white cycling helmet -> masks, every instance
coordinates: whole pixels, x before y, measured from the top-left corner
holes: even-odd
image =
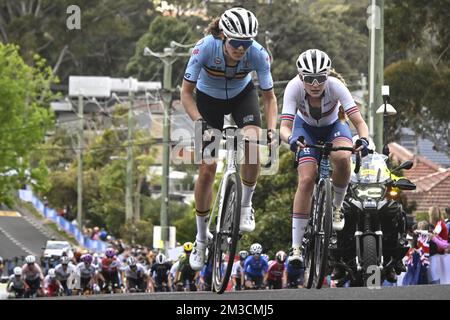
[[[127,259],[127,264],[130,266],[136,266],[137,261],[135,257],[131,256]]]
[[[243,8],[237,7],[226,10],[222,15],[219,22],[219,26],[222,31],[226,37],[231,38],[253,38],[257,36],[258,30],[258,23],[257,19],[254,14],[250,11]]]
[[[167,260],[165,255],[163,253],[159,253],[156,257],[155,259],[157,264],[164,264],[166,261]]]
[[[36,257],[32,255],[28,255],[25,259],[25,262],[28,264],[34,264],[36,260],[35,258]]]
[[[327,54],[321,50],[315,49],[309,49],[300,54],[296,62],[297,68],[299,73],[303,75],[310,74],[321,74],[325,73],[328,74],[331,67],[331,61]]]
[[[65,256],[62,256],[60,260],[61,264],[65,265],[69,264],[70,260],[69,257]]]
[[[250,248],[250,252],[252,255],[257,254],[261,254],[262,252],[262,247],[259,243],[256,243],[252,244]]]
[[[18,267],[15,267],[13,270],[14,275],[17,276],[21,276],[22,274],[22,268]]]
[[[50,278],[55,278],[56,276],[55,271],[56,270],[52,268],[48,270],[48,274]]]

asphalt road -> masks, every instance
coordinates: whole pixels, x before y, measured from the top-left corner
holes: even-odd
[[[190,300],[199,302],[208,300],[254,300],[268,302],[278,300],[358,300],[450,300],[450,285],[426,285],[424,286],[391,287],[373,288],[375,289],[362,288],[325,288],[318,290],[299,289],[295,290],[288,289],[278,290],[247,291],[235,292],[227,292],[221,295],[210,292],[166,293],[119,294],[111,295],[77,296],[52,298],[50,299],[75,300]]]
[[[11,258],[17,256],[32,254],[40,256],[42,252],[42,247],[45,247],[46,241],[50,239],[33,225],[21,216],[19,217],[14,217],[0,216],[0,255],[4,258]]]

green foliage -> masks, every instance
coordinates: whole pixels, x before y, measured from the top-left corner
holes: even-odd
[[[127,243],[144,245],[152,248],[153,242],[153,223],[143,220],[142,220],[135,223],[134,225],[130,223],[126,223],[121,229],[120,234],[122,235],[122,239]]]
[[[98,1],[80,0],[76,1],[64,0],[53,1],[49,0],[29,1],[4,0],[0,4],[1,38],[3,42],[15,43],[20,45],[27,62],[31,62],[33,55],[37,53],[46,58],[56,70],[62,81],[66,82],[68,75],[74,74],[123,76],[128,59],[133,54],[135,42],[145,31],[154,14],[153,2],[146,0],[106,0]],[[67,30],[66,21],[70,16],[65,12],[69,6],[74,4],[78,5],[81,11],[81,30]]]
[[[183,44],[195,43],[200,37],[190,26],[187,22],[173,17],[157,16],[151,23],[149,27],[148,32],[143,35],[136,44],[136,48],[135,55],[131,58],[127,68],[128,72],[140,79],[147,79],[163,81],[163,65],[158,58],[150,56],[143,56],[144,47],[148,47],[155,52],[163,52],[165,47],[169,47],[172,40]],[[174,86],[181,82],[182,77],[187,62],[187,58],[177,60],[173,65],[173,82]],[[196,19],[190,19],[195,21]]]
[[[0,120],[2,124],[0,132],[0,202],[12,203],[12,193],[24,184],[31,183],[38,189],[46,189],[46,169],[43,163],[38,162],[35,167],[30,167],[30,158],[32,150],[44,139],[44,135],[47,129],[51,128],[52,114],[48,109],[44,107],[49,100],[54,97],[50,90],[50,84],[57,81],[43,59],[36,55],[33,58],[33,65],[27,65],[20,56],[18,46],[0,43]]]
[[[450,36],[450,28],[448,22],[448,13],[450,9],[450,2],[446,0],[441,0],[430,2],[422,0],[412,0],[410,1],[392,1],[386,2],[385,15],[385,22],[386,60],[388,65],[385,71],[385,83],[392,87],[391,91],[392,103],[398,111],[396,127],[397,131],[403,126],[410,127],[420,136],[431,140],[435,145],[435,149],[450,154],[450,131],[448,125],[450,118],[446,108],[450,86],[450,45],[448,40]]]
[[[279,169],[276,175],[261,176],[258,181],[257,187],[252,200],[255,211],[256,228],[254,232],[245,235],[240,243],[241,249],[249,250],[250,245],[255,242],[262,243],[264,252],[273,257],[277,251],[282,250],[286,252],[290,248],[291,240],[292,205],[297,184],[297,174],[293,167],[293,157],[292,153],[284,147],[280,149]]]

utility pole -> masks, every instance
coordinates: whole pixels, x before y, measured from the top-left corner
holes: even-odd
[[[80,93],[78,96],[78,115],[79,121],[78,140],[77,161],[78,159],[77,174],[78,178],[77,179],[77,221],[79,229],[82,230],[82,215],[83,211],[82,206],[83,182],[83,161],[82,154],[84,145],[83,141],[84,125],[84,110],[83,97]]]
[[[128,124],[127,143],[127,153],[126,176],[126,188],[125,201],[126,209],[125,207],[126,218],[126,222],[132,222],[134,228],[133,209],[132,193],[133,179],[133,168],[134,164],[132,143],[134,123],[133,122],[133,113],[134,93],[130,87],[129,96]]]
[[[369,119],[368,114],[368,110],[366,101],[367,83],[367,78],[365,74],[363,73],[361,73],[361,87],[362,95],[361,106],[361,110],[362,116],[365,122],[368,123]]]
[[[173,41],[172,40],[170,48],[164,48],[164,53],[155,53],[146,47],[144,50],[144,56],[153,56],[158,58],[164,63],[164,70],[163,89],[161,92],[163,106],[164,110],[163,131],[163,155],[162,186],[160,219],[161,229],[161,239],[164,244],[164,249],[167,253],[169,238],[168,212],[169,208],[169,184],[170,148],[170,110],[172,99],[173,88],[172,87],[172,64],[180,57],[189,57],[191,52],[180,53],[176,53],[174,47],[176,46],[185,48],[189,46],[181,45]]]
[[[371,0],[371,4],[368,9],[368,11],[371,15],[368,21],[370,36],[370,59],[369,74],[370,78],[369,99],[369,126],[370,134],[373,138],[377,150],[383,150],[383,122],[382,115],[376,114],[376,111],[383,102],[381,94],[381,87],[384,82],[384,75],[383,77],[384,68],[384,0]]]

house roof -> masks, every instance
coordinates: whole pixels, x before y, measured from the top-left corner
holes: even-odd
[[[410,191],[405,191],[410,202],[414,201],[417,205],[415,212],[427,212],[430,206],[436,206],[443,208],[450,206],[450,168],[447,169],[422,156],[415,155],[405,148],[396,143],[390,143],[389,147],[393,161],[402,162],[408,160],[413,160],[415,165],[409,170],[405,170],[404,173],[405,177],[411,180],[417,186],[416,190]]]

